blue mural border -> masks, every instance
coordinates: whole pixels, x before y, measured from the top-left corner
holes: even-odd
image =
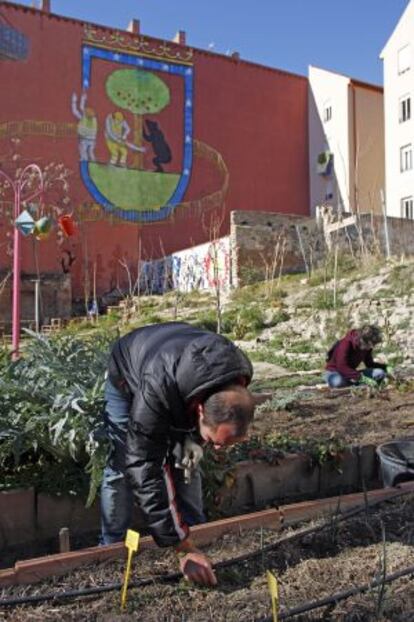
[[[89,165],[87,161],[80,162],[80,170],[83,181],[89,192],[97,202],[109,213],[119,218],[133,222],[155,222],[167,219],[173,213],[175,206],[181,202],[189,184],[192,168],[193,150],[193,66],[156,60],[136,55],[113,51],[86,45],[82,47],[82,85],[85,92],[91,87],[91,68],[93,59],[99,59],[133,66],[137,68],[152,70],[180,76],[184,79],[184,135],[182,172],[178,183],[172,195],[166,204],[156,211],[150,211],[124,210],[111,203],[99,190],[91,179],[89,172]]]

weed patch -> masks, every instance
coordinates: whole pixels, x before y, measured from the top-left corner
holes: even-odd
[[[312,305],[314,309],[319,310],[333,310],[339,307],[343,306],[342,298],[339,292],[335,295],[334,291],[330,289],[324,288],[316,292],[313,298]]]

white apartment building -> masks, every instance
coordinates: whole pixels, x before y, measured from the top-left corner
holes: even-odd
[[[358,81],[343,75],[315,67],[309,66],[309,145],[311,214],[315,214],[316,206],[331,205],[335,211],[351,213],[358,211],[380,213],[382,209],[380,192],[385,187],[384,160],[384,140],[383,91],[381,87]]]
[[[383,61],[384,73],[385,112],[386,180],[386,195],[387,215],[396,217],[414,219],[413,201],[414,197],[414,169],[413,165],[414,135],[413,108],[414,86],[414,0],[410,0],[396,27],[380,55]]]

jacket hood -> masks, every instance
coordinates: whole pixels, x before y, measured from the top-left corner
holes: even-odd
[[[231,342],[222,336],[211,333],[206,333],[190,342],[182,354],[176,370],[176,379],[181,395],[187,400],[202,392],[207,392],[214,388],[232,382],[243,376],[249,384],[253,374],[252,364],[242,351]]]
[[[349,340],[355,348],[359,346],[360,339],[359,341],[359,334],[358,330],[354,329],[350,331],[349,330],[348,336]]]

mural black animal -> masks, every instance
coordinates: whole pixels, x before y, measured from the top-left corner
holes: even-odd
[[[143,136],[146,141],[151,143],[155,156],[153,160],[156,172],[164,172],[162,165],[171,162],[172,157],[171,150],[165,139],[163,134],[156,121],[147,120],[145,121],[146,127],[143,132]]]

